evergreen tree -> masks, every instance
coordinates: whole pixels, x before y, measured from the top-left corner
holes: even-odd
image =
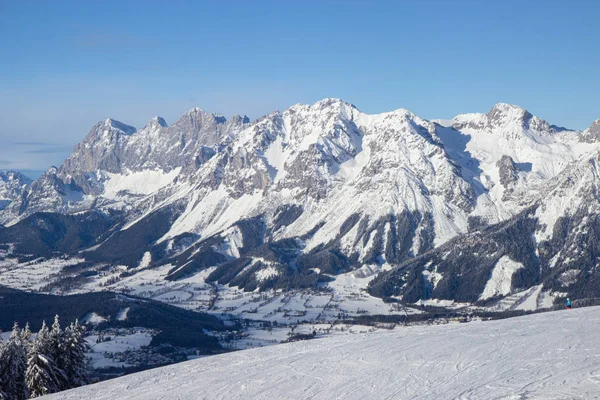
[[[62,373],[56,366],[53,360],[48,356],[44,355],[41,351],[42,342],[37,337],[31,348],[27,363],[26,380],[27,385],[31,398],[39,397],[48,394],[60,391],[60,385],[63,380]]]
[[[44,355],[49,356],[51,350],[50,341],[50,332],[47,326],[45,321],[43,321],[41,328],[37,333],[35,341],[39,352]]]
[[[84,338],[85,328],[77,321],[69,325],[65,330],[61,329],[58,314],[50,330],[44,321],[32,344],[31,339],[31,333],[28,323],[22,331],[15,322],[15,326],[9,340],[4,344],[0,336],[0,400],[24,400],[84,385],[89,383],[86,368],[85,352],[87,345]]]
[[[31,345],[31,339],[32,333],[30,329],[29,323],[27,322],[24,329],[21,332],[21,339],[23,344],[27,346]]]
[[[84,332],[85,328],[80,325],[77,320],[74,324],[72,323],[64,332],[64,344],[65,350],[64,354],[65,364],[65,373],[67,377],[69,389],[70,388],[78,387],[89,383],[89,379],[87,375],[85,359],[85,352],[87,345],[84,338]]]
[[[58,366],[62,368],[63,361],[61,356],[63,349],[63,332],[60,326],[59,316],[56,315],[52,326],[50,332],[49,336],[50,348],[50,353],[46,355],[48,355],[54,359]]]
[[[12,400],[25,400],[29,397],[25,377],[27,365],[27,360],[25,350],[22,341],[22,335],[17,323],[15,323],[12,333],[2,352],[2,358],[0,361],[1,370],[0,375],[3,379],[2,388],[0,391],[4,392],[5,397]]]
[[[66,378],[65,368],[68,363],[65,352],[64,333],[60,326],[59,316],[56,315],[51,329],[48,336],[48,341],[44,348],[45,352],[41,354],[46,355],[53,360],[55,365],[61,373],[57,375],[60,381],[59,384],[59,390],[65,390],[70,388],[69,383]]]

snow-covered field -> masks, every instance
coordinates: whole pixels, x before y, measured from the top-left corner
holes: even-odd
[[[381,299],[369,295],[365,288],[375,275],[363,269],[336,276],[334,281],[325,284],[318,290],[246,292],[236,287],[209,283],[204,279],[215,269],[211,268],[177,281],[169,281],[164,279],[172,265],[166,265],[150,269],[141,269],[134,275],[122,279],[118,276],[127,269],[123,266],[115,266],[108,270],[103,269],[96,275],[89,278],[78,287],[71,287],[67,290],[51,290],[55,293],[66,294],[109,290],[131,294],[152,299],[190,310],[210,313],[228,321],[231,317],[253,321],[246,331],[247,336],[221,344],[228,349],[242,349],[267,346],[279,343],[300,332],[311,333],[316,325],[322,325],[328,328],[316,329],[318,334],[354,334],[357,329],[341,328],[344,324],[339,324],[341,318],[354,318],[363,315],[404,315],[421,313],[420,304],[440,306],[467,311],[494,311],[519,310],[532,311],[552,306],[553,297],[542,291],[543,287],[539,285],[524,291],[510,294],[498,301],[484,307],[444,300],[430,299],[411,306],[404,306],[398,303],[384,303]],[[75,262],[60,259],[40,260],[18,265],[14,259],[0,260],[0,281],[4,285],[18,289],[35,290],[63,278],[62,268]],[[97,323],[102,322],[103,317],[89,313],[82,320]],[[494,293],[502,290],[503,279],[492,280]],[[127,309],[122,309],[115,318],[122,319],[127,317]],[[40,269],[37,274],[31,273],[36,267]]]
[[[78,258],[63,259],[59,258],[47,259],[42,258],[23,263],[17,263],[13,260],[7,260],[0,256],[0,283],[4,286],[30,291],[36,291],[55,280],[64,267],[75,265],[85,260]]]
[[[532,399],[591,399],[600,397],[600,343],[597,338],[600,327],[600,307],[531,315],[507,320],[433,326],[416,326],[362,334],[331,337],[218,355],[147,371],[53,395],[53,399],[279,399],[287,398],[302,399],[324,398],[363,399]]]
[[[127,367],[132,366],[128,363],[124,362],[115,359],[110,356],[112,354],[129,350],[137,350],[144,346],[148,346],[152,339],[152,333],[140,328],[139,330],[131,334],[112,336],[110,341],[96,343],[98,336],[94,335],[86,337],[86,341],[90,347],[90,351],[86,354],[93,368],[116,367]]]

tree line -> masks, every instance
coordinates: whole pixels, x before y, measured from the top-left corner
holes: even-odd
[[[34,336],[31,331],[28,324],[21,330],[16,322],[9,338],[4,344],[0,335],[0,400],[23,400],[42,396],[48,394],[81,386],[89,383],[86,367],[85,351],[87,346],[84,337],[85,328],[76,321],[64,329],[60,327],[59,317],[57,314],[50,329],[43,321],[40,331]]]

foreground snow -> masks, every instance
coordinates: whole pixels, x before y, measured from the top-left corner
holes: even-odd
[[[333,337],[237,352],[205,358],[140,373],[54,395],[53,399],[200,399],[293,398],[297,399],[328,398],[360,399],[369,398],[422,398],[502,398],[587,399],[600,397],[600,345],[596,337],[600,324],[600,307],[534,315],[498,321],[438,326],[398,328],[392,331]]]

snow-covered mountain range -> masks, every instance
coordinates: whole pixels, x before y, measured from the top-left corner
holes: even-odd
[[[0,215],[0,242],[11,245],[16,254],[48,255],[56,252],[85,258],[88,262],[127,265],[133,275],[139,270],[170,265],[166,280],[177,280],[210,269],[207,279],[249,290],[316,286],[338,274],[353,271],[362,276],[380,274],[371,284],[371,293],[387,298],[393,296],[412,302],[434,298],[469,302],[484,301],[541,285],[540,292],[556,298],[569,293],[575,297],[594,297],[597,247],[595,237],[600,202],[597,195],[600,119],[583,132],[556,127],[517,106],[499,103],[486,114],[461,114],[450,120],[425,120],[404,109],[370,116],[340,99],[325,99],[312,105],[296,105],[252,121],[243,116],[225,117],[193,108],[171,126],[157,116],[140,130],[111,119],[97,123],[61,166],[49,170],[15,198]]]

